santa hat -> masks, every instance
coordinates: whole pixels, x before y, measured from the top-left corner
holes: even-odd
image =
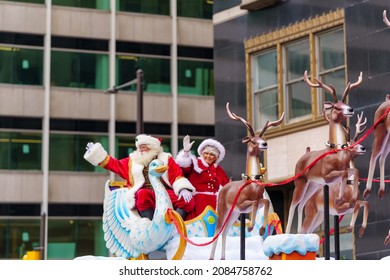
[[[210,150],[210,151],[214,151],[213,150],[218,152],[217,157],[217,159],[215,163],[217,165],[224,159],[225,153],[225,149],[223,145],[219,142],[213,139],[206,139],[200,144],[197,151],[200,157],[202,153],[206,148]]]
[[[158,149],[161,147],[161,143],[162,139],[160,138],[153,137],[149,135],[143,134],[139,134],[141,135],[136,136],[136,146],[138,149],[140,145],[144,144],[148,146],[149,148],[153,150]]]

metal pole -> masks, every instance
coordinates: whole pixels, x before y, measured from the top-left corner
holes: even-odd
[[[43,212],[41,215],[41,222],[40,239],[40,259],[43,260],[45,259],[46,251],[46,245],[45,247],[46,241],[46,213]]]
[[[324,195],[324,252],[325,260],[330,260],[330,240],[329,233],[330,229],[329,224],[329,187],[328,185],[324,185],[323,189]]]
[[[171,18],[172,22],[171,27],[172,36],[171,51],[171,81],[172,103],[172,115],[171,136],[171,155],[176,156],[178,149],[178,89],[177,82],[178,84],[177,77],[177,0],[170,0],[171,14]]]
[[[110,85],[115,85],[116,69],[115,65],[116,55],[116,0],[110,0],[110,30],[109,53],[109,68],[110,72],[109,77],[109,81]],[[115,143],[116,121],[116,98],[115,94],[111,94],[109,102],[110,106],[109,127],[109,152],[111,155],[115,155]],[[110,181],[115,181],[115,173],[110,171],[109,175]]]
[[[137,135],[144,133],[143,111],[143,70],[139,69],[136,73],[137,99],[137,114],[136,131]]]
[[[49,196],[49,149],[50,139],[49,135],[50,125],[50,83],[51,77],[50,73],[51,57],[51,28],[52,6],[52,0],[46,0],[46,29],[44,39],[44,88],[45,92],[44,99],[43,132],[42,139],[42,162],[43,182],[42,195],[41,214],[45,220],[44,222],[41,222],[41,246],[43,249],[41,258],[46,260],[47,256],[47,238],[48,232],[47,227]]]
[[[334,234],[335,258],[336,260],[340,260],[340,241],[339,224],[339,216],[337,215],[335,216],[334,217]]]
[[[243,212],[240,216],[240,258],[241,260],[245,260],[245,226],[246,214],[244,213]]]

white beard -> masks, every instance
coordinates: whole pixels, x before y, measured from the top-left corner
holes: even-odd
[[[162,151],[158,150],[150,150],[146,152],[141,152],[138,150],[136,150],[131,153],[131,157],[133,161],[137,163],[146,167],[147,167],[152,160],[157,157],[157,155]]]

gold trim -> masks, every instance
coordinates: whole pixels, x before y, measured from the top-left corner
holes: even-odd
[[[337,26],[343,24],[344,20],[344,9],[339,9],[332,12],[304,21],[293,24],[279,30],[251,38],[244,42],[246,52],[251,53],[264,49],[275,46],[275,45],[294,40],[300,37],[304,36]]]
[[[180,239],[179,243],[178,248],[175,254],[172,258],[172,260],[180,260],[183,258],[185,250],[186,250],[187,242],[186,240],[187,236],[187,231],[185,223],[179,213],[174,210],[169,210],[172,214],[172,221],[168,211],[165,214],[165,221],[169,224],[173,222],[174,219],[177,222],[178,226],[178,231],[182,232],[186,238],[183,238],[180,234]]]
[[[128,178],[130,186],[134,186],[134,179],[132,173],[132,160],[129,156],[128,169]]]
[[[113,181],[108,184],[112,187],[119,187],[121,188],[126,187],[127,183],[126,181]]]
[[[107,165],[110,159],[110,157],[111,156],[107,155],[104,160],[100,163],[98,165],[103,168]]]

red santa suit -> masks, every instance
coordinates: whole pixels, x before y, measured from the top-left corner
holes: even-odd
[[[148,209],[155,209],[155,196],[153,190],[145,186],[144,165],[136,162],[132,159],[132,152],[127,158],[117,159],[108,155],[100,143],[96,143],[84,156],[85,159],[94,165],[98,165],[105,169],[106,169],[115,173],[127,181],[127,184],[129,188],[128,197],[128,205],[130,209],[135,208],[140,211]],[[162,176],[163,183],[166,185],[166,189],[172,201],[174,209],[180,208],[189,213],[194,208],[194,200],[192,199],[187,203],[182,199],[178,199],[179,191],[185,188],[194,193],[195,189],[189,181],[183,176],[181,168],[176,163],[169,153],[161,152],[156,157],[161,160],[168,166],[168,170]],[[137,142],[137,148],[139,144],[142,142]],[[152,136],[144,136],[148,137]]]
[[[193,199],[195,200],[195,208],[187,216],[187,220],[194,218],[201,214],[208,204],[215,209],[217,200],[218,192],[220,188],[229,182],[229,178],[223,168],[218,165],[224,157],[225,153],[225,149],[218,141],[211,139],[205,139],[198,148],[198,153],[201,155],[202,151],[205,146],[212,146],[217,148],[219,152],[219,156],[214,164],[208,165],[201,156],[196,158],[194,155],[186,153],[183,150],[179,152],[176,158],[176,162],[182,169],[183,173],[189,180],[196,189]]]

